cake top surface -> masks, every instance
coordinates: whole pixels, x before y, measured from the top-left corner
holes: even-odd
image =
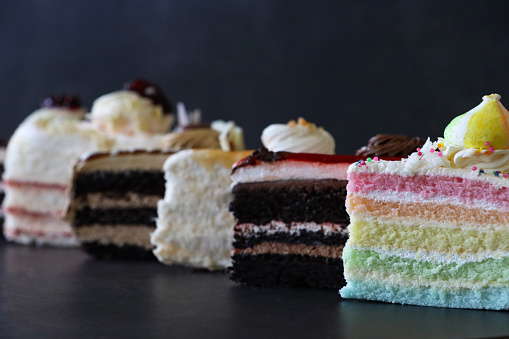
[[[167,171],[171,169],[174,164],[184,160],[185,159],[186,161],[190,159],[195,162],[200,164],[202,167],[210,169],[217,165],[227,168],[231,168],[234,163],[240,159],[244,158],[249,155],[252,151],[225,151],[217,149],[189,149],[187,150],[183,150],[176,153],[168,158],[164,165],[164,170]]]
[[[261,139],[264,147],[272,151],[277,152],[281,151],[309,153],[330,154],[334,154],[335,147],[335,143],[334,139],[330,133],[312,123],[308,122],[304,118],[299,118],[297,122],[292,120],[285,124],[273,124],[265,128],[262,134]]]
[[[171,150],[143,150],[139,150],[110,152],[95,152],[83,154],[74,166],[74,173],[79,173],[97,171],[111,171],[109,172],[132,170],[161,170],[165,160],[176,151]]]
[[[266,148],[262,148],[255,151],[247,157],[236,162],[233,167],[233,172],[243,167],[259,165],[265,163],[271,163],[285,161],[295,161],[313,163],[335,164],[336,163],[353,163],[364,159],[366,157],[350,155],[333,155],[310,153],[275,152],[270,151]]]
[[[102,96],[96,99],[93,104],[90,116],[92,121],[96,127],[106,133],[115,134],[135,135],[140,133],[153,134],[161,134],[167,132],[173,121],[171,106],[157,86],[139,80],[131,83],[122,90],[110,93]]]
[[[423,146],[406,158],[398,162],[390,163],[382,161],[369,164],[363,163],[358,163],[351,166],[349,171],[356,171],[381,172],[404,175],[429,174],[437,173],[488,180],[500,185],[509,186],[509,180],[500,181],[509,178],[509,150],[507,146],[507,119],[509,115],[500,102],[500,96],[496,94],[484,96],[482,103],[470,111],[455,118],[447,127],[445,131],[445,137],[433,142],[428,139]]]

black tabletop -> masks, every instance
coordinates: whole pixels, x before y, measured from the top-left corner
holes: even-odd
[[[298,288],[256,288],[232,283],[225,274],[196,271],[181,267],[168,267],[156,262],[101,261],[92,259],[77,249],[32,248],[0,242],[0,338],[36,338],[234,338],[398,338],[469,338],[509,336],[509,312],[446,309],[398,305],[341,299],[336,291]]]

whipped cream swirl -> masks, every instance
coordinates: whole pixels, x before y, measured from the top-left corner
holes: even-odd
[[[315,124],[308,122],[300,117],[298,122],[291,121],[287,124],[273,124],[265,128],[262,134],[261,139],[264,146],[271,151],[277,152],[282,151],[302,153],[334,154],[335,146],[334,138],[326,131],[321,127],[317,128]]]
[[[122,90],[101,96],[94,102],[91,113],[91,121],[100,129],[107,133],[118,133],[132,135],[139,133],[165,133],[169,128],[173,120],[173,115],[164,114],[163,109],[161,105],[154,105],[150,99],[141,96],[137,93],[133,91]]]
[[[450,144],[442,138],[438,138],[436,142],[432,142],[428,139],[419,152],[414,152],[406,159],[404,159],[405,165],[405,172],[411,173],[417,169],[425,169],[443,167],[447,168],[472,169],[474,166],[485,171],[492,171],[509,172],[509,150],[503,149],[497,149],[491,150],[487,149],[467,148]]]

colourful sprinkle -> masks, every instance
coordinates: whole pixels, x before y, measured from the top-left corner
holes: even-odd
[[[434,153],[435,150],[432,148],[430,149],[430,153]]]
[[[494,151],[494,147],[492,146],[490,146],[489,149],[489,151],[493,152]]]
[[[477,169],[476,165],[475,167],[474,165],[472,168],[473,171],[476,171]]]
[[[493,174],[498,177],[500,173],[499,171],[494,171]]]
[[[377,161],[379,160],[378,157],[373,157],[375,158],[372,160]]]
[[[440,150],[438,153],[439,158],[440,157],[444,156],[443,155],[443,154]]]
[[[419,150],[418,155],[421,156],[422,156],[422,154]]]
[[[509,173],[504,173],[503,177],[504,175],[504,178],[508,178],[509,177]]]
[[[439,143],[438,146],[440,148],[444,147],[443,143]]]
[[[420,152],[421,148],[419,148],[415,149],[419,152]]]
[[[484,143],[486,144],[484,145],[489,146],[490,142],[488,141]]]
[[[485,172],[482,168],[481,170],[480,168],[479,173],[485,173]]]

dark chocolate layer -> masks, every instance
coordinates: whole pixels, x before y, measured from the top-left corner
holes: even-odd
[[[347,180],[329,179],[319,180],[285,180],[266,182],[242,183],[235,185],[232,191],[234,198],[230,205],[230,209],[236,218],[238,223],[253,223],[259,225],[266,224],[272,220],[287,222],[311,222],[322,223],[327,222],[339,224],[348,224],[349,220],[345,207],[346,189]]]
[[[127,260],[152,260],[156,259],[151,250],[148,250],[142,247],[130,245],[118,246],[110,244],[108,245],[104,245],[97,242],[84,242],[80,245],[85,252],[98,259]]]
[[[76,210],[73,221],[73,226],[77,227],[94,224],[101,224],[114,225],[118,224],[127,225],[131,225],[156,226],[155,220],[157,216],[157,211],[156,207],[128,208],[92,209],[88,207]]]
[[[343,274],[343,264],[341,259],[336,259],[296,255],[262,254],[263,255],[237,255],[233,256],[233,265],[230,271],[230,278],[234,281],[251,285],[267,287],[270,286],[292,286],[297,287],[304,286],[309,287],[337,289],[345,285]]]
[[[323,232],[302,231],[297,234],[291,234],[288,232],[279,232],[271,234],[270,235],[261,233],[255,235],[251,234],[246,237],[244,234],[237,231],[234,234],[234,240],[233,247],[241,249],[248,248],[264,242],[276,242],[288,244],[295,244],[317,245],[337,246],[345,244],[348,238],[348,234],[337,233],[333,233],[325,235]]]
[[[116,172],[110,171],[97,171],[89,173],[82,173],[77,175],[74,184],[74,196],[84,195],[88,193],[92,193],[110,191],[135,192],[150,195],[158,195],[163,196],[165,191],[164,171],[141,171],[129,170]]]

